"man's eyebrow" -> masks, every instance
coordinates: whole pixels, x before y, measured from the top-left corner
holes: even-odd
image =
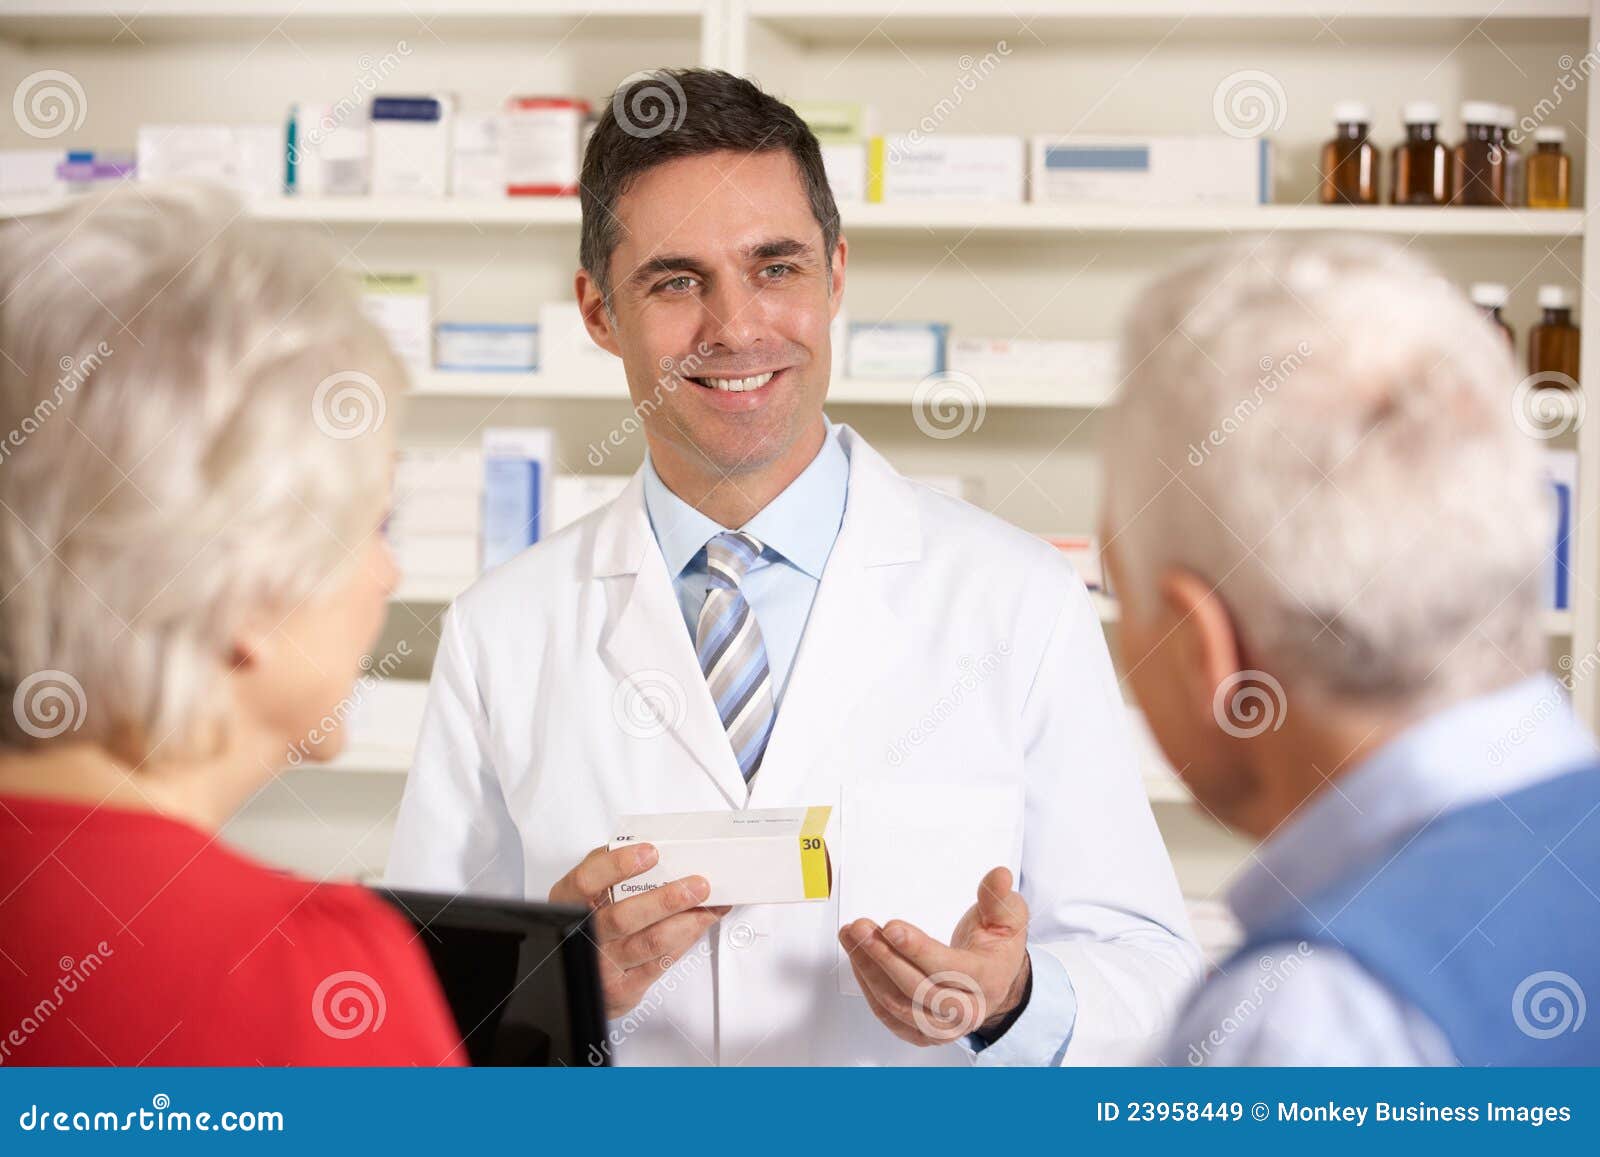
[[[764,259],[788,257],[810,257],[814,250],[809,243],[794,238],[778,238],[747,247],[745,253],[748,258],[760,260]]]
[[[672,255],[668,254],[649,258],[641,262],[627,280],[631,283],[643,283],[663,274],[688,272],[703,278],[708,277],[708,270],[698,259],[684,255]]]

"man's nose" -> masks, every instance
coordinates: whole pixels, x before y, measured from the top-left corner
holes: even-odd
[[[735,352],[747,350],[759,343],[765,332],[763,313],[758,292],[741,278],[719,278],[716,288],[703,300],[706,314],[702,337],[709,345]]]

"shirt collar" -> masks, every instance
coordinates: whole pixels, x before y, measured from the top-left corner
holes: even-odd
[[[1342,874],[1445,811],[1508,794],[1595,759],[1595,741],[1574,716],[1564,688],[1544,674],[1444,708],[1407,727],[1354,768],[1323,787],[1252,855],[1254,862],[1229,892],[1229,905],[1244,924],[1259,926],[1289,908],[1302,904]]]
[[[775,498],[742,528],[811,578],[819,580],[842,523],[848,489],[849,459],[833,424],[827,420],[823,444],[811,463]],[[646,509],[670,576],[677,577],[689,566],[711,538],[727,530],[676,495],[661,481],[647,453],[643,481]]]

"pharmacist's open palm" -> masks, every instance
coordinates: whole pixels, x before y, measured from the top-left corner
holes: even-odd
[[[729,909],[700,907],[709,894],[709,883],[704,877],[690,876],[615,903],[610,899],[612,886],[648,870],[657,862],[658,852],[646,842],[617,849],[595,848],[550,890],[549,901],[584,906],[594,911],[590,932],[597,944],[600,975],[608,1018],[621,1017],[634,1009],[650,986]]]
[[[891,920],[881,928],[868,919],[856,920],[839,932],[862,992],[877,1018],[900,1039],[922,1046],[944,1044],[1003,1021],[1023,998],[1031,970],[1026,945],[1028,909],[1021,895],[1013,890],[1010,870],[1000,866],[990,871],[979,884],[976,903],[961,917],[948,946],[902,920]]]

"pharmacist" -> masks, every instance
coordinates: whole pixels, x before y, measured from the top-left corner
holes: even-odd
[[[619,499],[486,575],[446,615],[417,753],[400,811],[387,875],[394,885],[593,904],[615,1061],[626,1064],[1046,1064],[1127,1061],[1151,1046],[1199,970],[1180,895],[1150,811],[1098,617],[1073,570],[1050,546],[980,511],[899,476],[858,433],[823,419],[830,366],[829,324],[842,299],[847,251],[814,136],[791,108],[727,73],[689,70],[637,80],[676,101],[682,120],[652,135],[614,111],[639,108],[629,88],[601,118],[584,161],[578,298],[593,340],[623,359],[649,457]],[[603,851],[620,815],[832,804],[833,896],[821,901],[711,909],[690,883],[606,903],[609,886],[641,871],[637,848]]]

